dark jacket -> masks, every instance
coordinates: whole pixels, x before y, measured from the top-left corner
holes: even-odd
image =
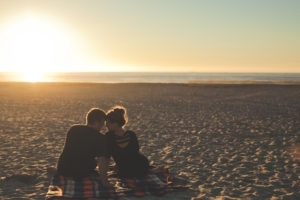
[[[59,174],[64,176],[69,177],[79,178],[87,176],[89,173],[93,172],[97,164],[95,157],[102,156],[108,156],[108,153],[105,141],[105,136],[101,134],[95,129],[92,128],[85,125],[74,125],[68,131],[65,143],[64,148],[60,156],[58,161],[57,168]]]

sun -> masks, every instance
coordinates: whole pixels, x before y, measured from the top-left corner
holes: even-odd
[[[22,73],[21,77],[22,81],[35,83],[36,82],[43,82],[47,81],[45,73],[37,72],[26,72]]]
[[[72,71],[76,71],[83,62],[82,59],[84,56],[80,50],[84,49],[82,42],[78,36],[73,32],[66,29],[66,27],[44,16],[31,13],[26,13],[26,14],[7,21],[5,24],[0,24],[0,70],[5,71],[15,72],[23,74],[23,80],[33,82],[42,81],[45,74],[49,72]]]

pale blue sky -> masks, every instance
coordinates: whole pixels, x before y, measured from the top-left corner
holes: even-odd
[[[84,47],[76,52],[88,55],[86,59],[91,59],[86,64],[81,60],[81,65],[74,67],[78,71],[113,71],[117,70],[124,71],[169,71],[242,72],[300,72],[300,0],[209,0],[205,1],[197,0],[81,0],[39,0],[33,1],[17,0],[1,1],[0,2],[0,32],[5,29],[4,24],[14,18],[20,17],[24,13],[29,12],[52,20],[69,31],[67,37],[77,36]],[[1,62],[0,54],[0,71],[5,69],[5,63],[10,61]]]

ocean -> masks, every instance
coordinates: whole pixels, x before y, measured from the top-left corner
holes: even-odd
[[[229,83],[261,83],[259,82],[268,83],[295,83],[300,84],[300,73],[197,73],[176,73],[142,72],[71,72],[67,73],[53,73],[45,74],[41,82],[70,82],[93,83],[201,83],[206,82]],[[5,72],[7,73],[2,72],[0,75],[0,82],[24,82],[19,74]]]

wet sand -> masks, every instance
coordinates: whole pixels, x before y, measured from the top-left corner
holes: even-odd
[[[300,184],[299,153],[299,148],[291,148],[300,144],[300,85],[246,84],[228,85],[216,84],[107,84],[51,83],[0,83],[0,199],[44,199],[49,183],[49,175],[46,168],[54,166],[63,147],[66,132],[72,124],[84,123],[85,114],[92,107],[98,107],[106,110],[115,105],[122,105],[128,108],[129,121],[127,128],[133,130],[137,133],[143,153],[156,165],[167,165],[176,177],[184,179],[191,188],[186,191],[175,192],[166,195],[161,199],[300,199]],[[150,196],[142,199],[157,199],[159,198]]]

